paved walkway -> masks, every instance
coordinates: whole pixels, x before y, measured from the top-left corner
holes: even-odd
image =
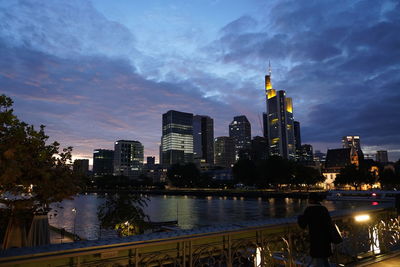
[[[386,257],[369,262],[367,262],[359,266],[378,267],[399,267],[400,265],[400,252],[394,253],[396,254],[386,256]]]

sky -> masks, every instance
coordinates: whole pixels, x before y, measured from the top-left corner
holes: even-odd
[[[360,135],[363,152],[372,155],[378,150],[388,150],[390,160],[398,160],[400,154],[400,1],[288,0],[157,0],[153,1],[131,0],[67,0],[1,0],[0,5],[0,94],[5,94],[13,99],[15,113],[21,120],[37,126],[44,124],[51,141],[56,140],[63,146],[74,146],[73,158],[91,158],[94,148],[113,149],[114,141],[121,139],[140,141],[145,147],[145,156],[158,156],[161,133],[161,115],[171,109],[214,117],[215,136],[228,136],[228,126],[234,116],[246,115],[252,124],[252,136],[262,135],[261,115],[265,110],[264,78],[270,60],[272,67],[272,84],[275,89],[286,91],[287,95],[293,98],[295,119],[300,121],[302,143],[312,144],[315,151],[341,147],[341,137],[347,135]]]

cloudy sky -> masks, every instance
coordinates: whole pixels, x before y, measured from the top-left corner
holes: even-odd
[[[44,124],[52,140],[58,140],[64,146],[73,145],[75,158],[92,158],[93,148],[113,148],[113,142],[118,139],[139,140],[145,145],[145,156],[157,156],[161,133],[161,115],[171,109],[214,117],[215,136],[228,135],[228,124],[235,115],[246,115],[252,123],[252,135],[262,135],[261,114],[265,111],[264,78],[270,59],[272,66],[274,88],[285,91],[293,98],[295,119],[301,122],[302,140],[325,152],[327,148],[339,148],[342,135],[360,135],[364,153],[374,153],[379,149],[387,149],[391,160],[400,159],[400,5],[398,1],[290,0],[192,0],[117,0],[70,0],[66,1],[46,0],[1,0],[0,5],[0,92],[13,98],[16,114],[23,120],[35,125]]]

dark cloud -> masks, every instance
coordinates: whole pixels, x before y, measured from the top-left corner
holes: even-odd
[[[389,145],[396,149],[400,147],[399,99],[400,95],[400,49],[400,22],[398,17],[394,16],[394,12],[399,10],[399,4],[392,1],[356,1],[348,2],[326,1],[278,1],[268,12],[266,17],[260,16],[261,30],[246,33],[230,31],[226,33],[222,31],[213,52],[221,61],[233,63],[256,69],[264,68],[270,58],[273,65],[273,85],[279,89],[285,89],[294,99],[296,117],[303,122],[303,141],[312,143],[331,142],[337,141],[339,147],[341,136],[349,134],[361,135],[363,144],[368,145]]]
[[[77,154],[90,154],[93,149],[103,146],[112,147],[113,141],[121,138],[138,140],[144,143],[147,153],[157,155],[158,149],[157,145],[161,135],[161,115],[170,109],[176,109],[188,112],[210,114],[217,120],[224,121],[228,120],[229,106],[203,97],[199,89],[186,82],[174,83],[151,81],[137,74],[134,68],[127,61],[97,56],[83,56],[71,59],[66,59],[46,54],[24,47],[10,47],[4,44],[4,39],[0,44],[0,64],[6,64],[12,67],[0,66],[0,91],[12,97],[15,101],[15,111],[23,120],[36,125],[45,124],[50,135],[64,144],[75,146]]]
[[[155,51],[138,52],[136,36],[123,25],[108,19],[94,8],[91,2],[86,0],[56,1],[21,1],[0,2],[0,91],[11,95],[15,100],[16,110],[23,119],[34,124],[46,124],[51,136],[75,146],[79,154],[90,154],[93,148],[112,146],[112,141],[120,138],[137,139],[143,142],[148,154],[157,154],[157,147],[161,134],[161,114],[172,109],[213,116],[215,120],[216,136],[227,134],[228,124],[235,115],[245,114],[251,121],[254,135],[261,135],[260,114],[265,110],[263,79],[269,59],[272,63],[274,88],[286,90],[288,95],[293,97],[296,118],[302,122],[303,141],[315,144],[340,144],[340,137],[349,134],[361,135],[363,145],[399,150],[399,94],[400,31],[399,2],[391,1],[273,1],[257,9],[258,13],[241,16],[220,29],[216,39],[205,46],[201,44],[203,33],[192,30],[186,38],[177,38],[172,46],[163,41],[162,26],[152,45]],[[181,45],[183,51],[175,51]]]

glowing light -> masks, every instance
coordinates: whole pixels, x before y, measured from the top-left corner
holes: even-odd
[[[272,89],[268,89],[267,91],[267,95],[268,99],[270,99],[276,96],[276,90]]]
[[[372,196],[375,197],[378,195],[376,193],[372,193]]]
[[[379,246],[380,248],[380,245],[378,235],[378,229],[375,227],[372,228],[372,234],[370,231],[369,236],[371,240],[372,240],[370,249],[372,249],[370,250],[376,254],[379,254],[381,252]]]
[[[367,214],[361,214],[363,215],[358,215],[354,217],[356,222],[364,222],[370,220],[370,216]]]
[[[257,247],[256,250],[256,259],[255,266],[261,266],[262,262],[261,253],[262,252],[260,247]]]
[[[374,206],[379,205],[379,202],[372,202],[373,207]]]
[[[293,108],[292,99],[290,98],[286,98],[286,108],[287,112],[293,113]]]

